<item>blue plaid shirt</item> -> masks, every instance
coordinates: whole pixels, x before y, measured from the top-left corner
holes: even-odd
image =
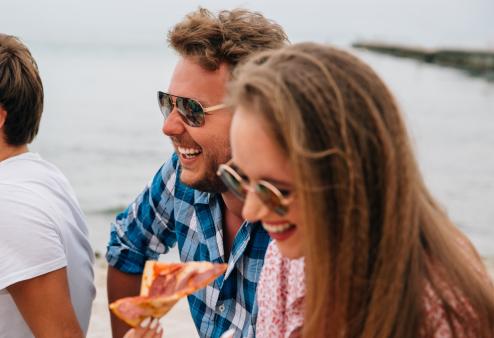
[[[180,182],[180,169],[177,155],[173,154],[172,158],[162,166],[149,185],[128,208],[118,215],[111,229],[111,236],[108,244],[106,257],[109,264],[120,271],[132,274],[141,274],[146,260],[157,259],[159,255],[165,253],[177,243],[181,261],[208,261],[218,263],[224,263],[222,216],[220,195],[201,192],[187,186]],[[244,222],[235,237],[229,259],[226,273],[205,288],[189,296],[188,300],[193,319],[201,337],[220,337],[222,333],[231,328],[236,330],[235,337],[254,337],[258,308],[255,299],[256,287],[263,264],[265,252],[270,239],[267,233],[259,223]]]

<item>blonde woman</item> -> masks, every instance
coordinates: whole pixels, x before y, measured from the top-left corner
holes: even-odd
[[[476,251],[429,194],[418,169],[403,120],[393,96],[377,75],[364,63],[344,51],[311,43],[303,43],[260,54],[238,69],[230,89],[230,103],[236,108],[231,129],[232,160],[217,171],[226,184],[244,203],[243,216],[249,220],[261,220],[274,241],[269,245],[257,293],[259,312],[257,331],[258,337],[435,337],[494,337],[494,301],[493,288]],[[304,262],[299,260],[285,261],[289,258],[305,257],[305,275],[299,273]]]

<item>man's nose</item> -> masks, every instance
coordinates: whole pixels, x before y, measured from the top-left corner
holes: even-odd
[[[177,107],[174,107],[170,114],[164,120],[162,128],[163,133],[168,136],[173,136],[182,134],[185,130],[185,125],[183,121],[176,108]]]
[[[248,221],[253,222],[260,220],[267,215],[271,211],[267,207],[259,198],[253,191],[249,191],[244,202],[242,213],[243,218]]]

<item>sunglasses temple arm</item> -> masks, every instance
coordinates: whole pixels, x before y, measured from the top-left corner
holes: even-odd
[[[222,109],[226,107],[226,104],[220,104],[206,108],[203,108],[204,113],[205,112],[208,112],[217,110]]]

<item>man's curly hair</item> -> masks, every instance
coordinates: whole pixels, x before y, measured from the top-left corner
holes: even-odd
[[[222,62],[233,68],[246,57],[257,51],[279,48],[288,43],[288,38],[281,26],[266,18],[262,14],[243,9],[225,10],[219,12],[217,16],[205,8],[201,8],[187,15],[184,20],[172,28],[168,34],[168,40],[170,44],[181,56],[194,58],[203,68],[212,71],[217,70]]]

